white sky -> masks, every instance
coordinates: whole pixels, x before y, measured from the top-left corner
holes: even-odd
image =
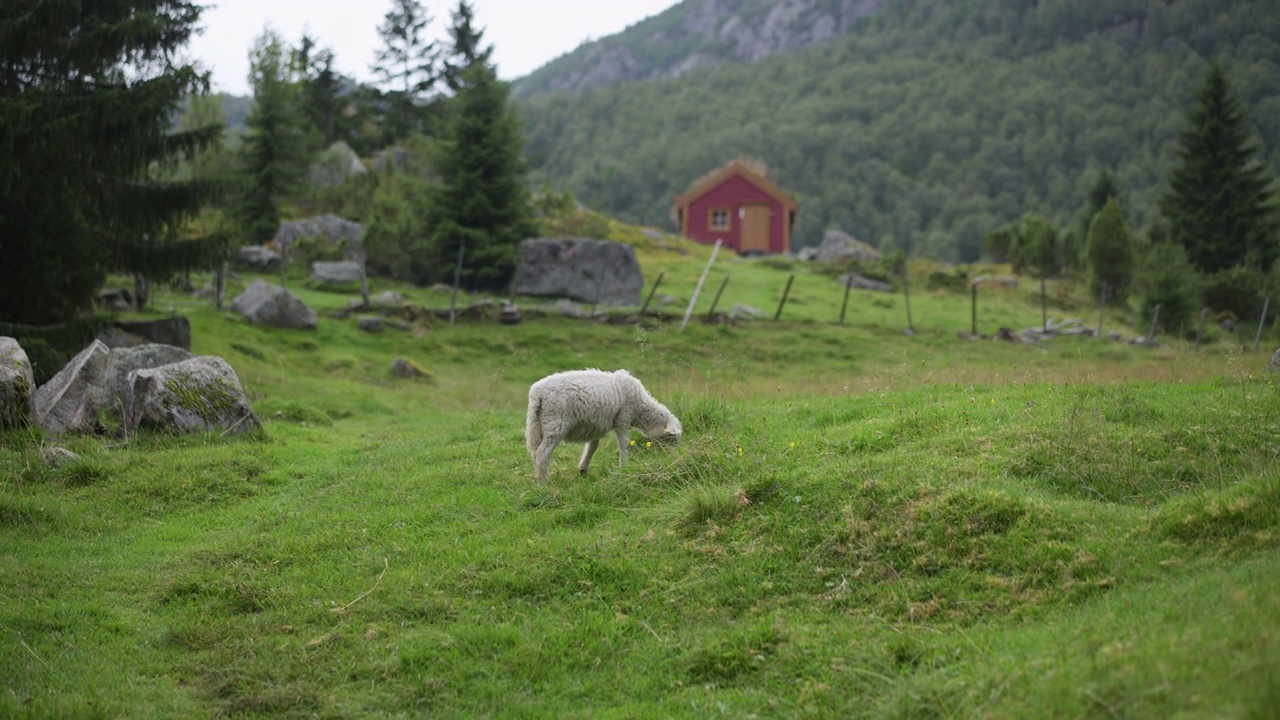
[[[320,47],[333,50],[337,71],[361,81],[372,81],[371,66],[375,52],[383,44],[376,30],[391,7],[391,0],[209,0],[199,24],[205,29],[188,44],[188,55],[212,73],[213,91],[248,96],[249,48],[268,25],[293,47],[297,45],[304,31],[315,39]],[[509,81],[527,74],[551,60],[578,47],[584,41],[608,36],[676,4],[679,0],[471,0],[476,26],[484,29],[483,42],[494,47],[493,59],[500,77]],[[431,35],[444,34],[458,0],[421,0],[433,20],[427,29]]]

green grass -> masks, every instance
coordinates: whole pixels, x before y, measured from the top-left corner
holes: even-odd
[[[1259,369],[1266,359],[1223,344],[1197,350],[1172,342],[1155,351],[1097,340],[1060,338],[1038,346],[957,339],[950,320],[921,322],[913,338],[889,322],[837,324],[817,318],[736,326],[611,325],[544,317],[515,326],[427,321],[373,335],[323,311],[317,331],[269,332],[175,294],[159,303],[191,317],[196,353],[220,354],[235,367],[266,427],[257,439],[141,434],[128,439],[62,438],[80,458],[55,468],[42,458],[52,439],[10,432],[0,446],[0,717],[972,717],[1270,717],[1280,699],[1280,561],[1280,390]],[[558,450],[548,486],[536,485],[522,438],[527,385],[550,371],[583,366],[628,367],[684,421],[685,438],[673,449],[638,440],[623,468],[607,441],[585,479],[575,471],[577,447]],[[1039,318],[1034,301],[1011,297],[1002,310],[1027,327]],[[398,356],[430,370],[430,380],[398,380],[388,370]],[[938,318],[957,298],[923,294],[915,313]],[[347,298],[314,296],[334,311]]]

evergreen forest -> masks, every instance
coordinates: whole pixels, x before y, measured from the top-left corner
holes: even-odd
[[[983,252],[983,236],[1032,213],[1044,217],[1082,246],[1088,190],[1104,172],[1112,176],[1130,226],[1144,232],[1156,221],[1179,133],[1210,61],[1219,61],[1239,96],[1251,142],[1272,176],[1280,165],[1280,15],[1276,2],[1204,0],[1074,0],[1070,2],[985,2],[886,0],[841,37],[749,62],[726,61],[672,78],[618,84],[576,92],[536,93],[551,72],[572,73],[591,56],[580,49],[515,84],[527,130],[531,179],[570,191],[587,206],[630,222],[670,228],[672,199],[705,173],[737,157],[750,156],[766,164],[771,178],[800,201],[795,246],[817,244],[828,229],[839,229],[873,245],[946,261],[975,261]],[[628,43],[639,63],[671,63],[670,52],[715,53],[715,43],[655,49],[639,41],[668,26],[677,26],[696,3],[685,3],[601,42]],[[742,3],[740,15],[760,4]]]

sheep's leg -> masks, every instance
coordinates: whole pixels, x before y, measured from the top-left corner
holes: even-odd
[[[581,474],[586,474],[591,460],[599,444],[599,439],[589,441],[585,445],[584,450],[577,468]]]
[[[619,466],[625,465],[628,456],[629,428],[615,430],[619,453]]]
[[[552,438],[544,436],[534,456],[534,462],[536,475],[538,482],[545,484],[548,480],[550,463],[552,454],[559,442]]]

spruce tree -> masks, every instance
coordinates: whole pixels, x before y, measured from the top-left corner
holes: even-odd
[[[1185,248],[1190,262],[1203,273],[1210,273],[1243,264],[1268,270],[1278,255],[1277,225],[1267,169],[1257,158],[1240,100],[1234,95],[1222,66],[1217,61],[1210,63],[1194,107],[1188,111],[1188,126],[1180,133],[1168,190],[1159,204],[1174,240]]]
[[[157,0],[122,3],[84,3],[67,0],[22,3],[0,12],[0,319],[32,324],[58,323],[90,309],[108,270],[117,269],[161,277],[187,268],[208,266],[226,250],[222,237],[183,239],[176,228],[196,211],[211,188],[199,182],[160,182],[156,171],[172,158],[191,154],[220,136],[220,125],[173,131],[171,119],[183,97],[208,91],[208,76],[178,56],[198,23],[202,7],[192,2]]]
[[[391,10],[387,12],[377,30],[385,45],[377,52],[373,72],[388,89],[386,100],[391,107],[384,117],[386,141],[400,140],[410,133],[424,131],[426,101],[438,80],[437,62],[438,54],[436,43],[426,38],[426,29],[433,20],[426,7],[418,0],[393,0]]]
[[[448,87],[455,93],[460,89],[462,82],[461,76],[464,69],[476,64],[488,64],[492,53],[492,46],[483,47],[483,29],[476,29],[474,25],[474,12],[470,4],[464,0],[459,0],[458,6],[452,13],[452,23],[449,29],[450,46],[442,64],[442,75]]]
[[[437,145],[433,165],[442,182],[432,202],[433,247],[442,280],[450,279],[460,244],[465,242],[465,265],[462,280],[469,289],[505,290],[517,265],[517,244],[532,233],[532,224],[524,182],[523,136],[521,126],[509,99],[509,85],[499,80],[491,67],[479,62],[460,72],[458,93],[447,104],[444,136]]]
[[[1109,300],[1124,300],[1133,277],[1136,260],[1135,240],[1124,219],[1124,214],[1118,199],[1112,196],[1094,217],[1087,236],[1086,250],[1087,266],[1089,273],[1091,291],[1095,297],[1100,297],[1105,287]]]
[[[243,174],[242,193],[237,210],[244,236],[254,242],[266,242],[275,234],[280,222],[278,206],[282,199],[298,186],[305,168],[305,137],[298,110],[298,85],[294,81],[288,48],[277,33],[267,28],[256,41],[251,54],[250,82],[253,89],[253,108],[247,120],[249,130],[242,149]]]

